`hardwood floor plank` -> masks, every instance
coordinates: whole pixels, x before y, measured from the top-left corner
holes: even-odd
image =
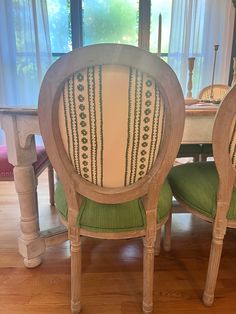
[[[235,314],[236,302],[236,230],[229,229],[225,238],[223,253],[216,290],[215,304],[210,308],[205,307],[201,300],[207,267],[211,237],[211,224],[204,222],[185,213],[178,213],[173,216],[172,249],[168,254],[162,250],[159,256],[155,258],[154,295],[154,314]],[[43,257],[43,263],[35,269],[25,269],[23,261],[17,250],[17,238],[20,232],[19,227],[19,211],[17,199],[13,183],[1,182],[0,187],[0,314],[70,314],[70,258],[68,242],[47,249]],[[142,290],[142,239],[131,240],[113,241],[83,238],[82,243],[82,298],[83,314],[141,314]],[[40,224],[45,228],[57,225],[59,221],[54,209],[49,207],[49,203],[46,174],[40,177],[39,186]]]

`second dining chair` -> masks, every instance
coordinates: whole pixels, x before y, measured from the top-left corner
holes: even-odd
[[[51,206],[54,206],[54,171],[49,160],[44,147],[42,146],[36,146],[36,150],[37,160],[33,165],[36,181],[36,199],[38,199],[37,194],[38,177],[42,174],[47,167],[48,177],[49,197]],[[14,177],[13,172],[14,167],[8,160],[7,146],[1,145],[0,148],[0,181],[14,181]]]
[[[211,90],[212,88],[213,95],[213,99],[216,100],[222,100],[228,91],[230,87],[226,85],[222,84],[214,84],[213,87],[213,89],[211,85],[205,86],[198,94],[197,98],[200,100],[210,100]]]
[[[170,214],[172,194],[166,177],[176,157],[181,141],[184,124],[184,100],[181,88],[175,74],[165,62],[148,52],[133,46],[114,44],[100,44],[77,49],[58,60],[47,72],[42,84],[39,99],[39,122],[47,153],[59,177],[60,182],[56,192],[56,205],[63,221],[68,227],[71,250],[71,313],[79,313],[81,308],[80,288],[81,284],[81,251],[80,236],[85,236],[103,239],[124,239],[142,237],[144,246],[143,267],[143,313],[152,313],[153,304],[154,243],[161,226],[167,222]]]
[[[206,162],[186,164],[174,167],[169,174],[169,178],[173,193],[183,207],[201,219],[208,221],[213,223],[213,227],[212,238],[205,289],[203,295],[203,301],[205,305],[212,305],[213,301],[223,245],[223,242],[227,227],[232,228],[236,228],[236,85],[228,93],[223,100],[217,113],[214,125],[213,134],[213,150],[214,162]]]
[[[228,91],[230,87],[226,85],[222,84],[214,84],[213,87],[213,98],[216,100],[222,100]],[[212,157],[213,156],[212,145],[210,144],[202,144],[201,146],[200,153],[200,157],[201,161],[206,161],[208,157]],[[200,100],[210,100],[211,88],[212,88],[211,85],[209,85],[200,90],[200,91],[197,98]]]

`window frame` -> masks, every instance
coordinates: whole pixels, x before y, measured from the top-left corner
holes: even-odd
[[[149,51],[150,38],[151,16],[151,0],[139,0],[139,14],[138,37],[138,46],[144,49]],[[79,48],[83,47],[83,25],[82,2],[83,0],[70,0],[70,11],[71,23],[72,45],[72,49]],[[52,52],[52,57],[60,57],[64,55],[64,52]],[[160,56],[163,57],[168,57],[168,53],[161,53]]]

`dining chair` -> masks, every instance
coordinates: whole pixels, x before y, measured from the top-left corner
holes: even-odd
[[[55,196],[56,206],[64,223],[67,227],[71,246],[71,313],[80,313],[81,259],[80,236],[85,236],[103,239],[125,239],[142,237],[144,246],[143,269],[143,313],[151,313],[153,306],[154,247],[156,235],[169,218],[172,198],[171,191],[166,177],[174,161],[181,141],[184,124],[184,99],[177,77],[169,66],[161,59],[144,50],[132,46],[116,44],[99,44],[77,49],[65,55],[53,64],[46,74],[41,87],[39,99],[39,122],[47,153],[59,177],[59,181]]]
[[[226,85],[222,84],[214,84],[213,87],[213,98],[216,100],[222,100],[228,91],[230,87]],[[212,145],[210,144],[202,144],[201,147],[200,157],[201,161],[206,161],[208,157],[212,157],[213,156]],[[211,89],[211,85],[210,85],[208,86],[207,86],[200,91],[198,95],[198,99],[203,100],[210,100]]]
[[[191,163],[174,167],[171,171],[168,178],[174,195],[183,207],[199,218],[213,223],[213,231],[207,275],[203,297],[204,304],[210,306],[214,300],[214,295],[223,245],[224,236],[227,228],[236,228],[236,132],[236,85],[228,93],[223,100],[218,110],[214,125],[212,141],[213,141],[213,150],[214,162]]]
[[[225,95],[228,91],[230,87],[228,85],[220,84],[214,84],[213,87],[213,91],[212,89],[213,95],[213,99],[216,100],[222,100]],[[197,98],[200,100],[210,100],[211,94],[211,85],[209,85],[200,90],[200,91]]]
[[[50,201],[50,205],[53,206],[54,204],[54,172],[50,162],[48,158],[44,147],[42,146],[41,146],[36,147],[37,160],[33,165],[34,170],[36,179],[37,179],[42,172],[47,168],[48,170],[49,192]],[[0,147],[0,181],[14,181],[13,170],[13,165],[9,163],[8,158],[7,151],[7,147],[3,145],[1,146]],[[37,194],[37,189],[36,191],[36,196]]]

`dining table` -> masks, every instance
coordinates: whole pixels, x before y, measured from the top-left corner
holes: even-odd
[[[32,268],[38,266],[42,261],[42,256],[48,246],[63,242],[68,238],[66,228],[62,225],[45,230],[40,230],[39,218],[38,207],[38,203],[35,191],[36,189],[36,180],[33,171],[28,171],[32,169],[32,164],[37,160],[36,152],[35,135],[40,134],[38,115],[38,110],[34,108],[23,109],[19,108],[0,108],[0,127],[5,131],[6,142],[8,153],[8,160],[14,167],[14,179],[16,192],[18,197],[20,212],[20,235],[18,239],[18,245],[19,253],[23,256],[25,267]],[[192,102],[186,101],[185,111],[186,113],[184,131],[182,141],[183,144],[208,143],[212,143],[212,133],[216,111],[219,105]]]

